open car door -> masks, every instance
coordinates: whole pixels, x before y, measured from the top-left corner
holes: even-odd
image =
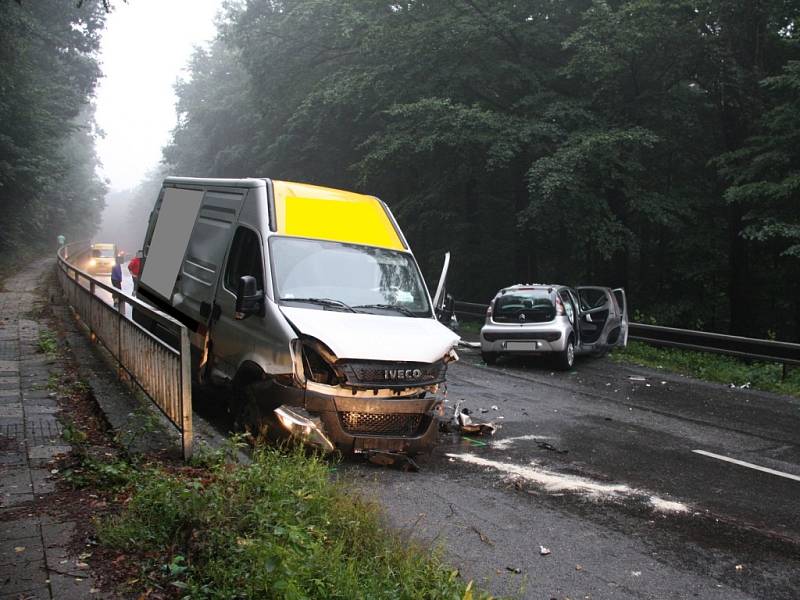
[[[620,334],[615,345],[623,348],[627,347],[629,325],[627,301],[625,292],[623,288],[617,288],[612,290],[613,293],[621,313],[621,317]]]
[[[437,319],[447,325],[452,314],[452,307],[448,310],[448,303],[446,291],[446,282],[450,259],[450,251],[445,254],[443,267],[437,287],[433,300],[434,311]]]
[[[622,328],[624,311],[615,298],[615,293],[609,288],[594,286],[576,287],[580,305],[580,317],[579,322],[581,350],[598,353],[603,353],[611,347],[618,345],[621,338],[627,339],[627,320],[624,332]]]

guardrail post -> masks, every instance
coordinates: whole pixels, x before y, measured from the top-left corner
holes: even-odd
[[[117,316],[117,373],[118,379],[122,380],[122,373],[123,373],[121,349],[122,345],[121,338],[121,332],[122,328],[121,325],[123,314],[118,311]]]
[[[184,325],[180,330],[181,390],[181,401],[182,423],[181,431],[182,435],[183,453],[184,460],[189,460],[192,455],[193,432],[192,419],[191,373],[191,362],[190,347],[188,331]]]
[[[95,286],[95,282],[91,278],[89,282],[90,286],[89,311],[89,320],[88,324],[91,341],[96,343],[97,339],[93,325],[94,325],[94,308]]]

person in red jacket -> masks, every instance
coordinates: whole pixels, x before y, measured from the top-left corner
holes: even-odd
[[[136,285],[140,276],[141,270],[141,251],[139,251],[134,258],[130,261],[128,265],[128,269],[133,279],[134,286],[134,290],[136,289]]]

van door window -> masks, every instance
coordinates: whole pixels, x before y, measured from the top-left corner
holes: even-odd
[[[231,291],[236,292],[240,277],[248,275],[256,278],[258,289],[263,291],[263,266],[260,242],[258,236],[251,230],[240,226],[235,234],[228,261],[225,278],[225,287]]]

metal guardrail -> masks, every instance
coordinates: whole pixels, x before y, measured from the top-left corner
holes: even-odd
[[[88,330],[92,341],[99,341],[117,362],[120,378],[125,374],[135,386],[147,395],[181,434],[184,459],[191,458],[193,435],[191,389],[190,348],[187,328],[175,319],[109,285],[105,284],[69,262],[87,251],[89,246],[88,242],[75,242],[58,250],[58,279],[69,304]],[[134,308],[155,321],[180,340],[180,349],[172,347],[140,326],[127,315]],[[97,294],[107,294],[111,303]]]
[[[742,358],[761,360],[780,363],[784,365],[800,365],[800,344],[706,332],[635,323],[631,322],[629,326],[629,338],[659,346],[682,348],[692,350],[736,356]],[[456,301],[454,305],[455,312],[458,316],[484,319],[488,305]]]
[[[751,359],[755,359],[795,365],[800,365],[800,344],[770,340],[751,338],[708,332],[697,331],[635,323],[629,323],[629,338],[660,346],[677,347],[700,351],[726,354]]]

